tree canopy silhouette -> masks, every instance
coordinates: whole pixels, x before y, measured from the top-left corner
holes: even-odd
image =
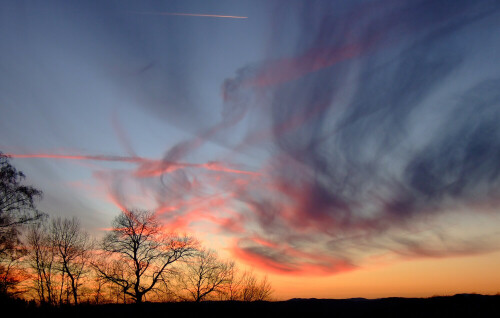
[[[4,155],[0,152],[0,275],[1,279],[0,288],[0,292],[5,293],[17,282],[10,277],[12,262],[18,260],[19,256],[23,254],[22,245],[19,239],[19,226],[39,219],[43,214],[36,209],[34,202],[42,196],[42,192],[34,187],[25,185],[22,182],[25,177],[23,173],[10,164],[8,156]]]
[[[4,155],[0,151],[0,228],[2,232],[17,225],[24,224],[40,218],[42,214],[35,208],[35,200],[41,198],[43,192],[33,187],[22,184],[23,179],[25,179],[24,173],[18,170],[10,164],[8,156]]]

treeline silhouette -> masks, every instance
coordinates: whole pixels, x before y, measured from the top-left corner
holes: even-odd
[[[42,195],[41,191],[23,184],[24,174],[11,165],[8,157],[0,153],[0,294],[5,299],[14,297],[34,301],[38,304],[55,306],[84,303],[89,304],[158,302],[220,300],[243,301],[269,300],[273,290],[266,276],[259,279],[252,271],[240,271],[233,261],[222,259],[215,250],[205,249],[195,238],[166,231],[153,211],[124,209],[115,219],[103,239],[97,240],[83,230],[77,218],[52,218],[37,210],[35,203]]]

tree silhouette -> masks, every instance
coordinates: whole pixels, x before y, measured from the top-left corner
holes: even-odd
[[[247,270],[241,273],[236,266],[231,269],[228,282],[224,285],[223,293],[221,293],[221,300],[234,300],[250,302],[253,301],[269,301],[273,292],[273,288],[265,275],[260,281],[255,274],[251,270]]]
[[[26,176],[9,163],[8,157],[0,153],[0,233],[4,233],[4,231],[11,229],[17,225],[24,224],[38,219],[43,215],[35,208],[35,200],[42,197],[42,192],[34,187],[23,185],[22,181]]]
[[[241,276],[242,281],[241,286],[241,299],[244,301],[258,301],[269,300],[271,295],[273,292],[272,286],[268,280],[267,276],[265,276],[259,281],[256,277],[251,271],[247,271]]]
[[[59,266],[59,270],[63,276],[67,275],[71,292],[73,298],[74,304],[78,304],[78,289],[80,285],[80,280],[85,272],[86,267],[92,245],[87,234],[81,230],[79,221],[76,218],[66,219],[57,218],[52,220],[50,227],[50,242],[54,247],[57,258],[56,259]]]
[[[27,233],[28,261],[29,265],[35,273],[33,280],[33,287],[36,293],[40,303],[53,304],[57,304],[57,291],[55,281],[55,274],[56,270],[55,261],[56,252],[54,246],[50,243],[50,239],[48,235],[48,229],[46,223],[40,223],[31,225]]]
[[[199,302],[205,299],[211,294],[224,292],[225,285],[229,283],[232,277],[232,273],[234,268],[234,262],[225,261],[220,259],[219,258],[214,250],[199,250],[194,257],[186,262],[186,267],[185,272],[180,275],[179,278],[182,287],[188,294],[190,299]]]
[[[12,266],[19,258],[22,253],[22,245],[19,236],[19,226],[40,219],[43,214],[38,211],[35,206],[35,200],[41,197],[42,192],[33,187],[21,184],[26,175],[10,164],[8,156],[3,155],[0,151],[0,275],[1,279],[0,286],[0,292],[6,293],[15,286],[19,280],[11,275],[15,272]]]
[[[164,231],[154,212],[143,210],[124,211],[114,219],[112,230],[104,237],[101,248],[104,252],[102,260],[94,262],[94,267],[101,277],[121,287],[124,294],[128,295],[137,303],[141,303],[145,295],[152,290],[162,278],[165,271],[174,263],[191,255],[196,251],[195,247],[196,243],[192,238],[185,236],[179,236]]]
[[[27,249],[23,246],[18,246],[9,250],[9,253],[6,253],[2,258],[2,262],[0,265],[0,295],[16,296],[22,294],[24,290],[17,288],[20,283],[27,278],[26,272],[25,271],[21,264],[25,255],[27,254]]]

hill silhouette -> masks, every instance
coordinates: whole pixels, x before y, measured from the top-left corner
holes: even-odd
[[[113,304],[95,305],[83,304],[76,306],[69,305],[60,307],[38,306],[34,303],[13,299],[4,299],[2,306],[5,312],[10,309],[19,314],[33,315],[37,317],[90,317],[94,318],[103,317],[257,317],[303,317],[307,318],[326,317],[497,317],[500,312],[500,295],[459,294],[452,296],[438,296],[427,298],[409,298],[395,297],[375,299],[356,298],[346,299],[292,299],[285,301],[268,302],[208,301],[199,303],[189,302],[163,303],[123,304]]]

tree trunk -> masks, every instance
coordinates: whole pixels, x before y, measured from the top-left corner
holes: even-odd
[[[136,297],[136,303],[138,304],[142,303],[142,299],[143,297],[142,293],[137,293],[135,299]]]

